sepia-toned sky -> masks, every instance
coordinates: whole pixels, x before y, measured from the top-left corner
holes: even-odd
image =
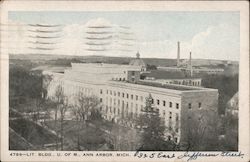
[[[139,51],[142,57],[173,58],[176,58],[177,45],[177,41],[181,41],[181,58],[188,58],[190,50],[193,54],[193,58],[232,60],[239,60],[240,45],[239,12],[178,12],[148,11],[120,11],[111,12],[9,12],[9,21],[11,22],[35,24],[60,24],[64,26],[64,30],[67,34],[69,36],[62,39],[74,40],[76,42],[80,42],[79,32],[81,31],[81,27],[89,23],[100,25],[104,24],[125,26],[130,27],[136,38],[136,42],[135,51]],[[76,43],[67,44],[67,45],[63,51],[76,51],[80,45]],[[84,51],[80,51],[73,53],[76,55],[84,55]],[[106,55],[119,56],[119,54],[112,52]],[[136,54],[132,53],[128,56],[133,56]],[[64,54],[73,54],[68,52],[67,52]]]

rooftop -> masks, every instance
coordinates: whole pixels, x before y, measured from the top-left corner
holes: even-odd
[[[169,84],[163,83],[165,84],[154,82],[149,82],[142,80],[139,81],[135,83],[130,82],[126,81],[111,80],[113,81],[115,81],[110,84],[115,85],[115,83],[119,84],[120,83],[125,86],[127,85],[132,86],[137,86],[139,89],[141,85],[142,86],[147,86],[149,89],[150,87],[161,88],[165,90],[170,90],[182,92],[185,91],[199,91],[204,90],[206,91],[211,90],[215,90],[215,89],[199,87],[188,86],[184,85],[179,85]],[[146,87],[142,87],[144,88]]]
[[[153,70],[149,73],[143,73],[142,76],[145,77],[152,77],[156,79],[183,79],[198,78],[196,77],[190,77],[189,74],[188,74],[183,71],[171,71],[157,70]]]
[[[129,64],[129,65],[138,66],[142,66],[146,67],[146,65],[144,61],[140,58],[140,56],[139,52],[137,52],[136,57],[136,58],[130,61]]]
[[[158,83],[154,82],[156,83],[151,82],[139,81],[139,82],[135,84],[137,84],[149,86],[163,88],[175,90],[184,91],[193,90],[197,90],[197,88],[190,87],[188,86],[184,86],[169,84],[164,84]]]

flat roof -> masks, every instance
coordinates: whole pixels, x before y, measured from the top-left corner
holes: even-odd
[[[183,71],[173,71],[157,70],[154,70],[150,71],[150,73],[143,73],[142,76],[147,77],[152,77],[156,79],[198,79],[198,77],[192,77],[188,75],[188,74]]]
[[[183,86],[176,85],[170,84],[165,84],[154,82],[150,82],[140,81],[134,84],[137,84],[149,86],[163,88],[177,90],[184,91],[193,90],[197,90],[196,88]]]
[[[196,87],[183,85],[165,84],[155,82],[148,82],[141,80],[136,83],[128,82],[129,81],[124,81],[112,80],[111,82],[113,86],[115,82],[116,83],[119,84],[126,86],[127,85],[140,88],[144,88],[140,86],[143,86],[149,88],[157,88],[158,92],[160,89],[165,91],[166,90],[173,92],[184,92],[201,91],[217,91],[217,89],[208,88],[200,87]]]

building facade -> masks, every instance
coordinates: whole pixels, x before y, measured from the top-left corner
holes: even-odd
[[[131,127],[135,127],[135,119],[144,111],[142,111],[145,106],[147,97],[151,95],[153,99],[153,106],[159,113],[166,127],[166,138],[172,139],[177,143],[181,141],[183,134],[182,132],[184,125],[186,128],[185,121],[192,116],[199,114],[200,110],[205,109],[213,111],[217,111],[218,93],[217,89],[211,89],[199,87],[191,86],[168,84],[149,82],[140,79],[141,66],[108,64],[78,64],[72,63],[72,68],[65,70],[64,74],[60,74],[59,77],[55,73],[55,80],[50,83],[48,97],[53,98],[55,88],[52,88],[60,84],[63,86],[65,95],[69,97],[70,104],[75,105],[77,102],[77,96],[81,93],[87,96],[97,96],[101,103],[100,110],[104,118],[107,120]],[[45,74],[49,72],[44,72]]]

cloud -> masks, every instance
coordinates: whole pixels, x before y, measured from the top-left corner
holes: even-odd
[[[217,26],[208,27],[206,31],[196,34],[191,41],[192,46],[193,56],[197,58],[221,59],[238,60],[239,58],[239,46],[240,48],[239,39],[239,33],[235,32],[236,30],[237,32],[237,28],[231,25],[225,24],[221,24]]]
[[[165,58],[176,58],[177,56],[177,42],[175,42],[168,40],[165,40],[161,41],[153,41],[138,43],[138,49],[143,57],[148,57]],[[188,54],[190,50],[191,44],[188,42],[181,42],[180,45],[181,49],[180,47],[181,58],[188,58]]]
[[[211,59],[218,59],[239,60],[239,36],[235,30],[237,30],[235,26],[233,26],[226,24],[220,24],[220,25],[208,27],[206,30],[196,34],[189,40],[180,42],[180,46],[181,58],[189,58],[190,51],[192,51],[192,58]],[[138,48],[141,52],[142,57],[147,57],[170,58],[177,58],[177,43],[170,40],[164,40],[162,41],[158,41],[138,42]]]
[[[143,42],[132,42],[136,45],[127,51],[123,48],[130,48],[129,46],[122,46],[119,44],[132,44],[128,41],[123,42],[121,39],[117,44],[118,37],[128,37],[128,35],[117,35],[117,33],[133,33],[133,29],[125,30],[127,28],[120,28],[120,26],[102,18],[90,19],[86,24],[72,24],[64,26],[61,33],[62,37],[54,41],[59,42],[53,46],[57,49],[49,52],[54,54],[75,55],[94,55],[117,56],[121,56],[134,57],[137,50],[140,52],[142,57],[171,58],[177,58],[177,43],[169,39],[158,41],[152,41],[148,40]],[[236,33],[238,26],[226,24],[220,24],[216,26],[210,26],[205,30],[196,34],[189,40],[185,41],[181,41],[181,58],[189,58],[189,52],[192,51],[192,58],[217,59],[239,60],[239,33]],[[9,37],[12,42],[8,44],[12,53],[21,53],[44,52],[40,50],[32,50],[26,47],[31,46],[28,42],[32,39],[27,36],[31,33],[27,32],[28,29],[23,23],[10,21],[11,29],[14,32],[9,32]],[[89,46],[86,43],[87,31],[91,33],[96,32],[101,32],[106,33],[103,35],[97,34],[103,36],[112,36],[112,39],[108,40],[91,40],[91,43],[106,43],[111,42],[110,46],[105,46],[109,51],[88,51]],[[113,27],[111,28],[87,28],[92,26],[93,27]],[[143,40],[138,38],[137,38],[137,40]]]

